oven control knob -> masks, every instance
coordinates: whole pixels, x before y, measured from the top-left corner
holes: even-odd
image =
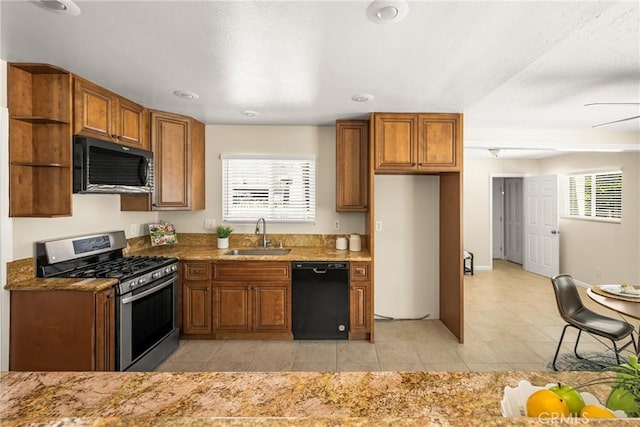
[[[137,282],[138,285],[142,285],[146,283],[146,279],[144,278],[140,278]]]
[[[171,271],[174,272],[175,272],[179,269],[178,268],[176,265],[172,265],[171,267]]]
[[[168,274],[171,273],[171,269],[170,267],[166,267],[164,271],[166,273],[164,274]]]
[[[161,273],[159,272],[154,272],[151,277],[152,277],[153,280],[158,279],[161,275]]]

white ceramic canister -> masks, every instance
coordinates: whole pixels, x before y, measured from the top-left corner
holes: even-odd
[[[361,238],[359,234],[350,234],[349,241],[349,250],[352,251],[361,251]]]
[[[339,250],[346,250],[347,248],[347,241],[346,237],[337,237],[336,240],[336,249]]]

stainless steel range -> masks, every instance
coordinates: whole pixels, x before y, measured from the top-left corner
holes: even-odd
[[[116,293],[116,369],[122,371],[152,371],[179,346],[179,331],[177,327],[177,312],[176,308],[178,259],[165,257],[123,256],[123,250],[128,244],[123,230],[52,240],[36,242],[36,276],[41,277],[105,278],[117,278]]]

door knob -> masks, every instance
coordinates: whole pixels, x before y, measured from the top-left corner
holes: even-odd
[[[556,230],[551,230],[551,234],[560,234],[560,232]]]

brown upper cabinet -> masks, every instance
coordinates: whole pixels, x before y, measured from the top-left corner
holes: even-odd
[[[63,69],[45,64],[23,64],[9,63],[7,69],[9,124],[9,152],[10,196],[9,216],[14,217],[45,217],[68,216],[72,215],[72,155],[71,151],[72,95],[72,75]]]
[[[144,107],[124,98],[80,77],[74,77],[74,134],[80,134],[114,142],[129,146],[149,150],[148,133],[148,110]]]
[[[368,208],[368,149],[369,141],[368,132],[369,122],[365,120],[337,120],[336,125],[336,212],[366,212]]]
[[[371,119],[372,136],[375,153],[375,172],[382,173],[424,173],[457,172],[461,170],[462,158],[462,115],[446,113],[373,113]]]
[[[151,147],[154,154],[154,191],[152,195],[121,195],[121,210],[126,211],[171,210],[202,210],[205,206],[205,157],[204,124],[189,117],[158,111],[151,111],[150,115],[151,131]]]

